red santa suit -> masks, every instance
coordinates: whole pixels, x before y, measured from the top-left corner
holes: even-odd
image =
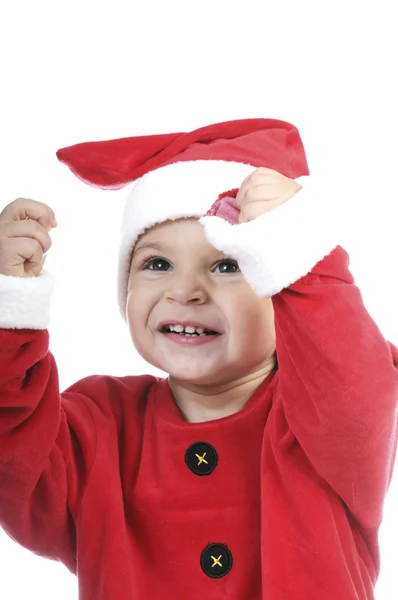
[[[232,226],[218,217],[205,217],[203,223],[209,240],[237,256],[247,279],[260,295],[272,294],[277,338],[277,365],[240,412],[226,418],[203,423],[185,423],[175,404],[167,381],[149,375],[124,377],[91,376],[59,393],[57,369],[48,345],[48,333],[40,324],[43,314],[27,329],[26,302],[42,298],[48,275],[29,282],[0,276],[0,292],[4,300],[0,314],[0,459],[0,524],[13,539],[39,555],[60,561],[79,578],[79,597],[83,600],[174,600],[179,597],[185,600],[292,600],[371,600],[380,568],[378,537],[384,502],[392,476],[397,440],[398,350],[385,340],[368,313],[348,268],[348,254],[338,245],[325,256],[316,235],[311,240],[305,235],[295,254],[283,256],[275,227],[288,224],[296,209],[307,216],[314,211],[313,199],[307,203],[304,189],[279,209],[244,226]],[[314,263],[306,274],[296,277],[310,259]],[[14,297],[14,311],[5,309]],[[16,289],[20,302],[15,309]]]

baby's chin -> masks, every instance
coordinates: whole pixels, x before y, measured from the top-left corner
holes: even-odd
[[[175,368],[167,370],[163,367],[158,367],[166,373],[173,380],[182,384],[198,387],[207,387],[220,385],[221,381],[220,374],[216,372],[207,371],[209,370],[181,369]]]
[[[171,379],[183,385],[190,386],[194,386],[197,388],[203,388],[204,392],[207,394],[211,393],[212,387],[216,392],[221,387],[228,386],[249,373],[238,373],[237,370],[231,367],[226,369],[224,365],[220,365],[211,369],[197,368],[186,368],[182,369],[174,368],[166,371]]]
[[[227,381],[234,378],[234,369],[230,368],[227,373],[223,365],[213,365],[196,360],[192,357],[191,359],[178,361],[175,357],[169,359],[150,356],[140,354],[149,364],[165,373],[169,377],[177,382],[199,386],[219,385],[221,381]]]

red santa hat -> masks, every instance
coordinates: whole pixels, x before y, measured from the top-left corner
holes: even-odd
[[[283,121],[270,119],[248,119],[218,123],[190,132],[132,137],[105,141],[82,143],[58,150],[57,157],[83,182],[100,188],[114,190],[136,182],[128,197],[123,217],[118,272],[118,296],[121,313],[125,315],[128,276],[133,248],[139,236],[147,229],[161,222],[186,217],[201,217],[206,214],[216,214],[233,221],[233,204],[222,215],[219,199],[235,195],[226,193],[231,190],[237,191],[244,179],[258,167],[271,168],[290,178],[297,178],[309,174],[304,148],[297,128],[291,124]]]

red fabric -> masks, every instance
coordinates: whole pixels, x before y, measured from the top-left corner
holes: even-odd
[[[116,378],[102,375],[85,378],[59,396],[57,368],[48,346],[48,331],[0,331],[0,523],[15,540],[38,554],[62,561],[78,577],[81,600],[176,600],[248,600],[371,600],[380,568],[378,533],[397,448],[396,429],[398,376],[396,366],[398,350],[386,341],[368,314],[349,271],[346,253],[338,247],[306,276],[274,297],[277,338],[278,369],[264,382],[241,412],[222,420],[199,424],[184,424],[172,400],[167,382],[149,376]],[[202,549],[213,541],[227,544],[235,560],[229,574],[220,579],[209,579],[201,570],[199,560]],[[185,449],[196,441],[208,441],[218,450],[219,464],[210,476],[200,477],[189,471],[184,461]]]
[[[236,197],[238,190],[233,190],[229,192],[222,193],[207,212],[206,212],[204,216],[217,216],[224,219],[232,224],[238,224],[239,222],[240,209],[236,202]]]
[[[245,119],[213,124],[188,133],[141,136],[103,141],[81,143],[58,150],[56,155],[60,161],[68,166],[75,175],[85,183],[104,189],[119,189],[151,171],[160,167],[177,162],[200,160],[217,160],[234,161],[259,167],[266,167],[274,169],[291,178],[295,178],[309,174],[304,148],[297,128],[291,124],[283,121],[270,119]]]

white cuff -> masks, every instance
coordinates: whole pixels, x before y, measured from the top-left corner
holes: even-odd
[[[0,274],[0,329],[47,329],[50,319],[50,302],[54,287],[54,280],[53,275],[46,271],[42,271],[38,277],[20,277],[8,276]]]
[[[310,272],[316,264],[331,252],[342,240],[341,221],[343,217],[338,199],[324,196],[332,196],[329,181],[323,184],[315,183],[312,177],[302,177],[297,180],[303,187],[293,197],[277,208],[247,223],[237,225],[233,225],[218,217],[204,217],[199,220],[204,226],[205,234],[210,244],[219,250],[233,257],[238,261],[241,271],[259,297],[270,297],[279,292]]]

